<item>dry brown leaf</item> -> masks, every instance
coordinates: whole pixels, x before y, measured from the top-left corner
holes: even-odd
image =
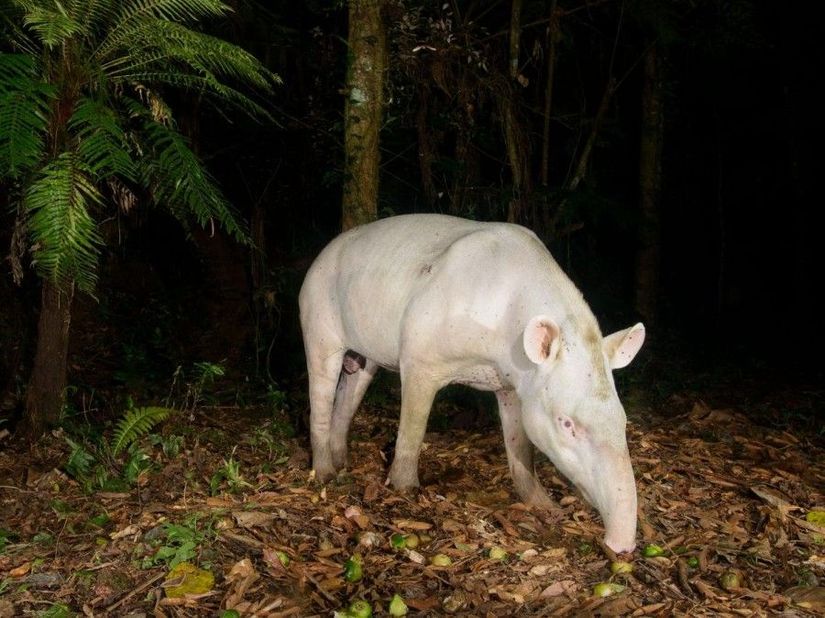
[[[256,527],[261,527],[269,525],[275,520],[276,516],[272,513],[257,511],[237,511],[232,513],[232,516],[240,527],[248,529]]]
[[[811,587],[797,586],[787,590],[785,593],[795,604],[810,610],[818,612],[825,612],[825,587],[819,586]]]
[[[27,562],[15,568],[14,568],[9,571],[8,575],[13,578],[18,578],[23,576],[27,574],[31,570],[32,564],[31,562]]]
[[[428,522],[405,519],[393,519],[393,525],[402,530],[430,530],[433,526],[433,524]]]
[[[555,582],[540,592],[539,597],[542,598],[549,598],[559,596],[565,594],[573,594],[581,587],[573,580],[563,580],[561,581]]]

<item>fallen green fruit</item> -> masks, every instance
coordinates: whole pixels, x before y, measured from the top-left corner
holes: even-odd
[[[593,591],[593,595],[597,597],[606,597],[622,591],[625,589],[625,586],[619,584],[613,583],[607,583],[603,582],[598,584],[594,586]]]
[[[435,566],[439,566],[444,567],[449,566],[453,563],[450,557],[444,554],[435,554],[430,560],[431,564]]]
[[[666,551],[660,546],[653,544],[649,544],[643,548],[643,553],[642,551],[644,557],[655,557],[662,556]]]
[[[698,568],[700,564],[699,559],[695,556],[689,556],[686,561],[688,566],[692,568]]]
[[[231,609],[229,610],[223,610],[219,616],[219,618],[241,618],[240,614],[237,610]]]
[[[825,528],[825,511],[818,511],[814,510],[816,511],[811,511],[806,514],[806,521],[807,521],[821,527]]]
[[[407,548],[411,549],[415,549],[420,544],[420,539],[418,535],[414,533],[412,533],[405,536],[404,538]]]
[[[727,570],[720,575],[719,581],[723,589],[729,591],[737,589],[741,587],[741,576],[736,570]]]
[[[402,549],[406,547],[407,543],[405,538],[403,534],[398,533],[394,533],[390,538],[390,544],[393,549]]]
[[[347,560],[344,566],[344,579],[349,582],[353,583],[361,580],[363,575],[362,569],[363,563],[363,558],[359,553],[355,553]]]
[[[282,565],[282,566],[286,567],[288,566],[290,562],[290,558],[289,557],[285,552],[281,551],[276,551],[276,554],[278,558]]]
[[[353,602],[348,609],[348,615],[352,618],[370,618],[373,614],[371,605],[365,600],[360,599]]]
[[[388,611],[390,615],[395,617],[406,616],[408,612],[408,607],[402,598],[402,597],[397,594],[395,594],[390,602]]]
[[[506,559],[508,555],[507,552],[500,547],[494,546],[489,549],[488,553],[488,557],[492,560],[497,560],[501,561]]]
[[[616,574],[625,574],[633,572],[633,564],[629,562],[621,561],[615,561],[611,563],[611,573]]]

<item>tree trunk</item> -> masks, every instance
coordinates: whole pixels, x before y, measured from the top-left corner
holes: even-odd
[[[432,167],[436,150],[430,127],[429,108],[430,89],[426,85],[422,85],[419,91],[418,107],[416,111],[416,123],[419,151],[419,163],[422,187],[427,205],[431,208],[435,205],[437,198],[437,192],[433,178]]]
[[[653,44],[645,55],[643,76],[639,182],[640,186],[640,220],[635,279],[635,309],[647,323],[655,323],[658,316],[657,305],[660,258],[660,237],[661,233],[660,208],[662,153],[664,126],[662,65],[657,46]]]
[[[38,324],[37,344],[31,377],[27,388],[25,416],[23,422],[22,432],[32,439],[40,436],[47,428],[55,426],[59,423],[65,400],[65,392],[67,384],[67,363],[72,301],[74,292],[74,284],[62,289],[48,280],[43,280],[41,308]]]
[[[557,46],[559,38],[559,31],[560,25],[557,10],[557,0],[551,0],[550,9],[550,20],[548,26],[548,43],[547,70],[544,101],[542,139],[542,148],[540,178],[542,186],[547,187],[549,174],[549,138],[554,84],[557,59]]]
[[[509,74],[511,79],[516,79],[518,75],[519,71],[520,41],[522,4],[522,0],[512,0],[511,10],[509,60]]]
[[[386,31],[382,15],[383,0],[349,0],[349,14],[347,96],[345,107],[345,156],[344,169],[345,175],[342,206],[342,226],[343,230],[377,219],[377,207],[379,176],[379,133],[382,121],[383,103],[383,92],[387,58],[386,43]]]
[[[592,122],[591,129],[584,147],[576,164],[575,171],[567,187],[568,191],[574,191],[586,176],[589,163],[595,143],[607,112],[617,84],[615,78],[610,78],[605,88],[602,99]]]

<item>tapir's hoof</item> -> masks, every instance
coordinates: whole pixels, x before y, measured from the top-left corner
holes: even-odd
[[[313,468],[314,478],[317,482],[321,483],[325,483],[332,480],[336,478],[338,471],[331,467],[327,467],[323,468]]]
[[[399,494],[407,498],[415,499],[419,494],[420,490],[420,486],[408,486],[403,488],[395,488],[395,491]]]

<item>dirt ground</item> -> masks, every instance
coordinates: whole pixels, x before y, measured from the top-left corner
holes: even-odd
[[[158,432],[183,435],[181,450],[173,457],[147,442],[144,446],[155,462],[129,490],[86,493],[63,469],[70,449],[59,431],[26,450],[6,437],[0,440],[0,616],[331,616],[359,598],[369,602],[376,616],[386,615],[393,595],[402,596],[410,615],[510,616],[765,616],[804,616],[825,614],[825,537],[815,512],[825,510],[825,451],[822,431],[790,431],[752,422],[741,409],[714,409],[692,397],[673,398],[668,417],[629,403],[629,440],[639,490],[639,542],[630,573],[611,573],[616,556],[600,544],[601,519],[543,457],[538,471],[558,506],[553,512],[535,511],[515,501],[499,431],[490,423],[482,430],[451,430],[429,432],[421,461],[422,488],[417,495],[403,495],[385,487],[387,449],[394,437],[397,412],[371,403],[355,418],[349,467],[335,482],[320,487],[311,477],[306,437],[279,439],[271,416],[234,407],[208,408],[167,420]],[[192,588],[177,589],[183,578],[175,563],[199,566]],[[361,578],[345,566],[355,553],[362,557]],[[594,586],[613,583],[609,597],[594,596]],[[647,545],[659,545],[662,555],[644,557]],[[434,555],[448,556],[449,565],[432,564]]]

